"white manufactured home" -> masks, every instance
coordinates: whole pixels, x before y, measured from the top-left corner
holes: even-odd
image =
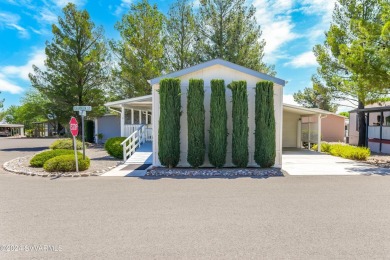
[[[190,79],[204,79],[205,97],[204,103],[206,120],[205,124],[206,154],[207,152],[209,123],[210,123],[210,80],[215,79],[223,79],[226,86],[233,81],[243,80],[247,82],[248,100],[248,116],[249,136],[248,140],[249,154],[249,166],[257,166],[253,159],[254,155],[255,109],[255,87],[257,82],[266,80],[274,83],[274,109],[276,126],[275,130],[276,154],[275,167],[282,167],[282,151],[289,148],[296,149],[302,148],[304,144],[321,143],[321,121],[328,115],[333,115],[333,113],[318,109],[310,109],[292,105],[283,104],[283,89],[286,82],[281,79],[237,65],[221,59],[216,59],[150,80],[153,94],[145,96],[111,102],[105,105],[110,109],[116,111],[120,117],[120,135],[132,141],[124,144],[124,159],[131,163],[149,164],[160,166],[158,155],[158,129],[160,102],[158,90],[160,80],[164,78],[179,78],[181,82],[181,104],[182,108],[180,141],[181,158],[178,166],[185,167],[189,166],[186,160],[188,147],[187,140],[187,120],[186,116],[187,100],[187,91]],[[228,118],[228,142],[226,162],[227,167],[232,166],[231,158],[232,108],[232,92],[226,88],[226,95]],[[96,119],[95,124],[95,132],[105,134],[102,130],[103,119]],[[210,166],[206,155],[204,166]],[[105,125],[110,124],[105,117]],[[104,125],[105,129],[110,128]]]

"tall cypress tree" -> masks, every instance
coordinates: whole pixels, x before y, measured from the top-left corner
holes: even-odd
[[[232,90],[232,101],[233,105],[232,110],[233,127],[232,144],[232,160],[235,165],[242,168],[247,166],[248,162],[248,133],[249,129],[248,124],[248,104],[247,89],[247,85],[246,81],[235,81],[227,86]]]
[[[211,89],[210,112],[210,120],[209,143],[209,150],[208,157],[211,164],[218,168],[223,167],[226,161],[227,139],[228,132],[227,131],[227,116],[224,80],[213,79],[215,80],[211,80]]]
[[[187,95],[187,112],[188,134],[188,151],[187,160],[190,165],[194,167],[198,167],[202,165],[204,161],[205,155],[205,120],[204,97],[204,81],[201,79],[190,79],[189,83],[189,87]]]
[[[261,81],[256,84],[255,112],[255,154],[254,158],[257,164],[264,168],[270,167],[275,164],[276,149],[275,138],[275,124],[273,90],[273,83],[268,81]]]
[[[160,111],[158,141],[158,147],[159,149],[158,154],[161,164],[170,168],[177,166],[180,160],[180,120],[181,108],[180,85],[180,80],[178,79],[167,78],[160,81],[160,88],[159,92],[160,96]]]

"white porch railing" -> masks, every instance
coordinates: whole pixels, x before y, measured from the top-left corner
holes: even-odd
[[[144,125],[140,125],[129,137],[124,140],[121,144],[123,148],[123,158],[124,162],[134,154],[137,148],[141,146],[147,139],[146,136],[147,136],[146,132],[146,126]]]
[[[135,132],[138,128],[142,126],[142,124],[125,124],[124,127],[124,136],[129,136]]]
[[[146,141],[153,141],[153,133],[152,128],[146,128],[146,132],[145,135]]]

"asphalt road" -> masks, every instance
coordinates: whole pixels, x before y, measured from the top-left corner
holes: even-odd
[[[0,252],[0,259],[168,259],[229,259],[233,258],[276,259],[381,259],[390,258],[390,178],[383,176],[293,176],[262,179],[246,178],[228,179],[220,178],[198,179],[153,179],[102,177],[52,179],[0,173],[0,250],[2,245],[49,245],[61,248],[61,252]],[[0,148],[0,159],[9,152]]]

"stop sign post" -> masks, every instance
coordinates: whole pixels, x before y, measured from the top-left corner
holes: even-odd
[[[70,126],[70,130],[73,137],[74,149],[75,154],[76,172],[78,172],[78,163],[77,150],[76,137],[78,134],[78,123],[75,117],[71,117],[69,124]]]

